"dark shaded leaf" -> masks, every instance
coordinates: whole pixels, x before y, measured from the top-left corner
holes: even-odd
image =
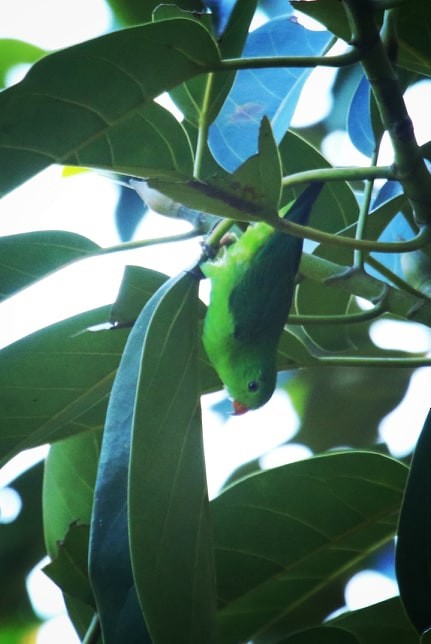
[[[219,57],[217,47],[206,29],[193,20],[177,19],[149,24],[113,33],[72,47],[43,58],[34,65],[24,80],[3,92],[0,97],[0,128],[2,132],[0,151],[1,182],[0,193],[5,193],[53,162],[102,167],[137,176],[189,175],[192,171],[192,156],[188,138],[183,128],[172,115],[150,100],[165,90],[208,69]]]
[[[0,299],[7,297],[16,291],[29,285],[34,281],[42,277],[72,261],[83,258],[90,253],[96,251],[100,248],[97,244],[82,236],[74,233],[62,231],[36,231],[9,236],[0,237]]]
[[[431,410],[430,410],[415,449],[400,514],[397,536],[396,561],[396,573],[402,601],[409,618],[419,633],[423,633],[431,627],[431,570],[429,561],[431,546],[431,513],[430,509],[431,499]]]
[[[257,642],[274,641],[295,631],[319,623],[327,614],[336,609],[341,598],[328,592],[337,581],[342,581],[357,568],[361,559],[393,537],[407,470],[400,462],[377,454],[362,452],[346,452],[323,456],[285,466],[254,475],[230,487],[211,503],[213,517],[217,576],[220,605],[219,616],[219,642],[234,642],[251,639]]]

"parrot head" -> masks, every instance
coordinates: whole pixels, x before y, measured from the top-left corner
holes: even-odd
[[[262,406],[270,399],[274,391],[276,380],[276,372],[275,367],[271,365],[257,364],[244,364],[241,360],[234,365],[231,365],[229,376],[223,380],[227,390],[233,401],[234,415],[239,415]]]

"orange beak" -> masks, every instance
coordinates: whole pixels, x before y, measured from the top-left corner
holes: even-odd
[[[249,411],[248,407],[234,400],[232,404],[234,409],[233,415],[241,415]]]

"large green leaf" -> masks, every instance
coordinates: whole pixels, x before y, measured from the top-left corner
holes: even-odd
[[[79,315],[41,330],[3,349],[0,353],[0,394],[2,401],[0,408],[0,460],[5,460],[22,449],[48,442],[52,442],[80,432],[103,427],[108,397],[129,329],[125,328],[110,329],[108,321],[110,317],[109,306]],[[163,279],[160,273],[142,268],[140,284],[141,307],[149,299]]]
[[[431,496],[431,410],[427,417],[416,447],[411,466],[401,510],[397,536],[396,563],[396,569],[401,598],[409,618],[419,633],[423,633],[431,627],[431,572],[429,559],[431,547],[431,513],[430,508]]]
[[[377,454],[362,452],[346,452],[318,457],[254,475],[233,485],[212,502],[217,579],[220,602],[218,643],[225,644],[251,639],[256,642],[275,642],[298,629],[317,624],[329,613],[337,608],[341,596],[330,591],[358,566],[361,560],[393,537],[407,470],[400,462]]]
[[[199,417],[199,392],[197,378],[197,279],[188,272],[165,283],[143,309],[132,330],[123,355],[110,400],[97,480],[90,553],[91,578],[106,642],[118,642],[120,637],[141,643],[149,638],[137,600],[137,590],[152,640],[160,642],[212,641],[212,623],[215,599],[207,500]],[[130,550],[128,520],[130,524]]]
[[[187,273],[180,280],[176,280],[155,309],[146,331],[134,413],[129,478],[129,514],[131,558],[137,592],[153,642],[164,643],[214,642],[215,586],[213,556],[201,429],[198,352],[197,297],[198,281]]]
[[[0,238],[0,299],[9,296],[18,290],[27,286],[33,281],[70,262],[84,257],[88,254],[99,249],[98,245],[83,236],[63,231],[36,231],[28,233],[13,235]]]
[[[0,409],[0,457],[3,462],[22,449],[57,440],[86,430],[102,428],[108,397],[127,333],[123,330],[113,331],[105,330],[91,331],[87,328],[106,322],[109,314],[109,307],[79,315],[37,332],[3,349],[0,354],[0,392],[2,403]]]
[[[2,132],[0,151],[1,182],[0,194],[8,191],[53,162],[103,167],[141,176],[190,175],[192,170],[192,156],[187,134],[171,114],[150,100],[183,81],[209,69],[219,58],[217,46],[206,29],[193,20],[175,19],[119,31],[75,46],[45,57],[35,64],[23,81],[0,94],[0,128]]]

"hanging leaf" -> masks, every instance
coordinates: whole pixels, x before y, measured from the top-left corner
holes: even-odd
[[[153,642],[214,642],[215,590],[212,547],[201,430],[198,375],[197,282],[193,276],[187,274],[173,284],[154,312],[146,331],[144,352],[140,369],[134,417],[129,478],[129,509],[131,557],[137,591]]]
[[[427,417],[416,447],[410,469],[400,514],[397,537],[396,560],[396,572],[402,601],[408,616],[410,620],[420,634],[431,628],[431,573],[429,563],[429,555],[431,547],[431,501],[430,497],[431,489],[431,410]]]
[[[129,337],[110,400],[99,468],[92,532],[90,561],[91,577],[106,642],[117,641],[121,633],[137,632],[136,642],[148,637],[137,598],[137,590],[151,638],[161,642],[212,641],[211,616],[214,610],[215,585],[211,580],[212,552],[209,533],[207,501],[200,428],[197,380],[196,328],[197,280],[188,273],[165,283],[148,303],[139,317]],[[130,524],[130,554],[127,520],[128,515]],[[175,597],[171,600],[166,598],[171,589]],[[164,590],[154,591],[158,583]]]

